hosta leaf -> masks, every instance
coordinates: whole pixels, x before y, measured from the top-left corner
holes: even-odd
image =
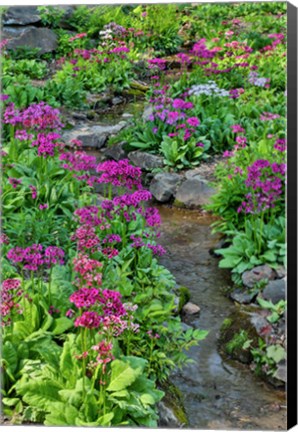
[[[51,403],[59,401],[59,392],[62,388],[62,387],[50,380],[38,379],[40,380],[33,380],[24,385],[18,386],[17,391],[23,396],[23,400],[29,405],[31,405],[34,407],[46,410],[52,410]]]
[[[109,386],[107,388],[108,391],[119,391],[124,389],[133,383],[140,374],[142,370],[142,368],[133,369],[129,364],[123,361],[119,360],[114,360],[111,367],[111,378]]]
[[[55,320],[53,329],[52,331],[53,335],[59,335],[63,333],[73,327],[73,321],[66,317],[60,317]]]
[[[71,348],[72,347],[74,342],[74,338],[72,334],[69,340],[64,343],[64,344],[62,353],[60,358],[60,362],[59,366],[62,376],[71,382],[75,382],[76,377],[77,373],[77,368]]]
[[[114,416],[114,413],[108,413],[98,418],[96,421],[92,422],[87,422],[78,418],[76,420],[76,426],[88,427],[105,426],[111,426],[111,422]]]
[[[18,359],[17,352],[13,345],[10,341],[6,341],[2,348],[2,356],[1,356],[5,363],[5,369],[10,371],[9,372],[13,374],[16,371],[18,363]]]
[[[53,402],[49,406],[51,413],[47,415],[44,424],[47,426],[60,426],[58,425],[65,426],[65,425],[72,426],[76,426],[76,420],[79,414],[78,410],[70,404],[65,404],[61,402]]]

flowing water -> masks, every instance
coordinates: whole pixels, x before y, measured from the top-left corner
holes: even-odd
[[[228,273],[218,268],[218,260],[212,257],[209,253],[210,248],[214,247],[219,238],[211,235],[210,224],[213,220],[207,215],[201,215],[197,212],[177,210],[161,206],[159,208],[162,220],[162,231],[160,242],[169,252],[160,260],[174,275],[179,285],[187,286],[191,293],[191,301],[201,307],[200,315],[190,318],[185,322],[196,328],[210,330],[206,340],[201,341],[199,346],[190,348],[189,355],[195,362],[187,366],[173,377],[173,382],[182,391],[187,416],[189,423],[187,428],[206,429],[259,429],[282,430],[286,428],[285,392],[274,389],[255,376],[247,367],[230,360],[223,359],[218,352],[217,340],[220,327],[223,321],[236,307],[232,302],[224,296],[221,290],[229,285]]]

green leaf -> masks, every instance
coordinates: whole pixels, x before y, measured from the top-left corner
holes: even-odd
[[[155,399],[151,394],[147,393],[143,394],[140,397],[141,402],[146,406],[147,405],[154,405],[155,403]]]
[[[278,345],[272,345],[268,347],[267,348],[267,356],[272,359],[273,359],[275,363],[279,363],[281,360],[285,359],[285,354],[286,354],[285,350],[282,346]]]
[[[73,327],[73,321],[66,317],[60,317],[55,320],[53,329],[52,331],[53,335],[59,335],[65,332],[71,328]]]
[[[16,371],[18,363],[18,359],[17,352],[13,345],[10,341],[6,341],[3,346],[2,349],[2,358],[6,364],[5,369],[6,370],[7,370],[12,374]]]
[[[109,386],[107,387],[107,391],[119,391],[124,389],[133,383],[136,379],[142,372],[142,368],[133,369],[129,364],[123,361],[119,360],[113,360],[111,368],[111,378]]]
[[[198,329],[194,330],[192,335],[194,339],[195,338],[198,342],[200,340],[204,340],[207,336],[209,332],[208,330],[203,330]]]
[[[47,379],[40,379],[30,381],[25,384],[20,383],[17,387],[17,392],[23,396],[23,399],[28,405],[45,410],[52,410],[53,408],[51,405],[51,403],[59,401],[59,392],[63,387],[57,383],[51,380]]]
[[[7,406],[13,407],[14,406],[21,401],[20,400],[19,398],[2,398],[2,403]]]
[[[74,361],[74,354],[72,349],[71,349],[74,345],[74,335],[71,335],[68,341],[67,340],[64,344],[62,353],[60,357],[60,361],[59,368],[61,373],[63,377],[69,381],[70,383],[74,383],[76,379],[77,373],[77,366],[75,362]]]
[[[51,413],[46,415],[44,423],[47,426],[66,426],[64,425],[75,426],[76,424],[76,420],[79,414],[78,410],[70,404],[66,404],[62,402],[54,402],[49,405],[49,409]]]

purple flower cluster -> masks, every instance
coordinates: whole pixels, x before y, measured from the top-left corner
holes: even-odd
[[[38,134],[36,140],[32,141],[32,146],[38,148],[38,155],[41,156],[45,157],[50,156],[55,156],[55,148],[57,147],[61,147],[61,144],[60,144],[56,142],[61,136],[57,133],[52,132],[47,134],[41,133]]]
[[[16,109],[13,103],[8,104],[4,113],[4,123],[12,124],[13,125],[20,124],[26,129],[32,129],[42,131],[59,130],[64,126],[60,120],[60,113],[58,109],[55,109],[48,105],[43,102],[38,103],[40,104],[32,104],[27,108],[21,111]]]
[[[11,185],[14,189],[22,183],[22,180],[20,179],[18,179],[10,177],[9,179],[8,177],[8,180]]]
[[[245,196],[246,200],[242,202],[241,206],[238,208],[238,212],[244,211],[246,213],[260,213],[270,208],[274,208],[278,200],[282,202],[285,182],[285,163],[280,164],[275,162],[271,164],[268,160],[261,159],[256,161],[246,169],[248,173],[245,183],[249,191]]]
[[[153,68],[156,67],[160,70],[164,70],[166,67],[166,60],[158,58],[153,58],[155,59],[150,59],[148,60],[149,66],[149,68]]]
[[[4,318],[9,316],[15,311],[21,315],[22,311],[19,303],[21,299],[23,292],[20,288],[21,286],[21,281],[17,279],[7,279],[2,282],[0,297],[0,317]],[[11,323],[11,318],[9,318],[4,321],[2,321],[2,325],[7,325]]]
[[[286,150],[286,140],[284,139],[278,139],[275,141],[274,148],[275,149],[281,152],[285,152]]]
[[[9,250],[7,254],[7,258],[15,264],[19,265],[24,269],[31,271],[38,271],[45,267],[49,268],[53,265],[57,264],[64,265],[64,251],[58,247],[52,246],[48,247],[43,251],[43,245],[39,244],[32,244],[34,245],[24,248],[22,248],[17,246]]]
[[[263,121],[267,121],[274,120],[280,118],[280,115],[279,114],[275,114],[268,112],[263,112],[260,117],[260,120]]]
[[[126,188],[131,189],[135,188],[140,189],[142,188],[141,179],[141,169],[130,164],[129,159],[125,159],[118,162],[114,161],[108,161],[98,164],[96,168],[97,173],[102,173],[98,180],[98,183],[109,183],[115,186],[121,186]]]
[[[190,53],[199,58],[202,59],[202,58],[207,59],[212,59],[216,54],[217,53],[213,51],[208,49],[206,46],[206,39],[200,39],[199,41],[195,43],[190,52]]]
[[[230,97],[230,98],[235,99],[240,97],[240,95],[244,93],[244,89],[242,88],[235,88],[237,89],[233,89],[229,91]]]
[[[16,130],[15,134],[15,138],[21,141],[28,141],[33,139],[33,135],[28,133],[25,129],[21,130]]]

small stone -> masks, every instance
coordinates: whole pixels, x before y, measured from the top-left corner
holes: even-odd
[[[194,328],[193,327],[183,322],[181,322],[181,327],[184,332],[185,332],[189,330]]]
[[[200,313],[200,307],[193,303],[189,302],[185,304],[182,309],[183,313],[184,313],[188,315],[194,315]]]
[[[210,198],[215,192],[215,190],[209,186],[207,182],[205,181],[193,178],[185,180],[179,187],[177,191],[175,202],[175,206],[180,206],[188,208],[199,208],[203,205],[210,203]]]
[[[258,335],[261,336],[263,331],[270,326],[266,318],[259,313],[250,313],[250,321],[252,325],[255,329]]]
[[[75,112],[73,112],[72,115],[73,118],[77,120],[85,120],[87,119],[87,115],[83,113]]]
[[[238,289],[237,289],[230,294],[230,298],[238,303],[243,304],[249,304],[253,301],[257,294],[256,292],[254,293],[243,292],[242,290]]]
[[[275,275],[274,271],[271,267],[266,264],[264,265],[255,267],[252,270],[246,271],[242,274],[242,281],[245,286],[251,288],[258,282],[262,280],[270,280],[274,279]]]
[[[134,117],[133,114],[129,113],[123,113],[122,116],[123,119],[130,119]]]
[[[285,363],[283,362],[279,363],[278,363],[276,372],[274,374],[274,378],[275,378],[285,383],[287,383],[287,368]]]
[[[278,279],[270,281],[263,291],[262,295],[263,295],[264,299],[272,301],[272,303],[276,304],[277,303],[281,300],[285,300],[286,294],[286,283],[285,279]]]
[[[171,198],[175,196],[176,188],[178,184],[181,180],[181,176],[177,174],[173,173],[159,173],[154,176],[150,185],[150,191],[155,199],[160,202],[168,202]]]
[[[112,99],[112,103],[113,105],[117,105],[121,104],[126,100],[122,97],[113,97]]]
[[[149,171],[155,168],[161,168],[163,165],[163,160],[161,157],[137,150],[130,153],[129,152],[128,158],[137,166],[145,170],[149,170]]]
[[[118,161],[127,157],[127,154],[125,150],[124,151],[124,146],[128,143],[124,141],[123,141],[121,142],[120,142],[111,146],[104,150],[104,155],[108,158]]]
[[[146,106],[143,113],[142,118],[144,121],[148,121],[150,116],[153,114],[153,106],[151,105],[147,106]]]
[[[286,270],[284,266],[279,266],[275,269],[277,276],[277,278],[281,279],[285,277],[286,275]]]

